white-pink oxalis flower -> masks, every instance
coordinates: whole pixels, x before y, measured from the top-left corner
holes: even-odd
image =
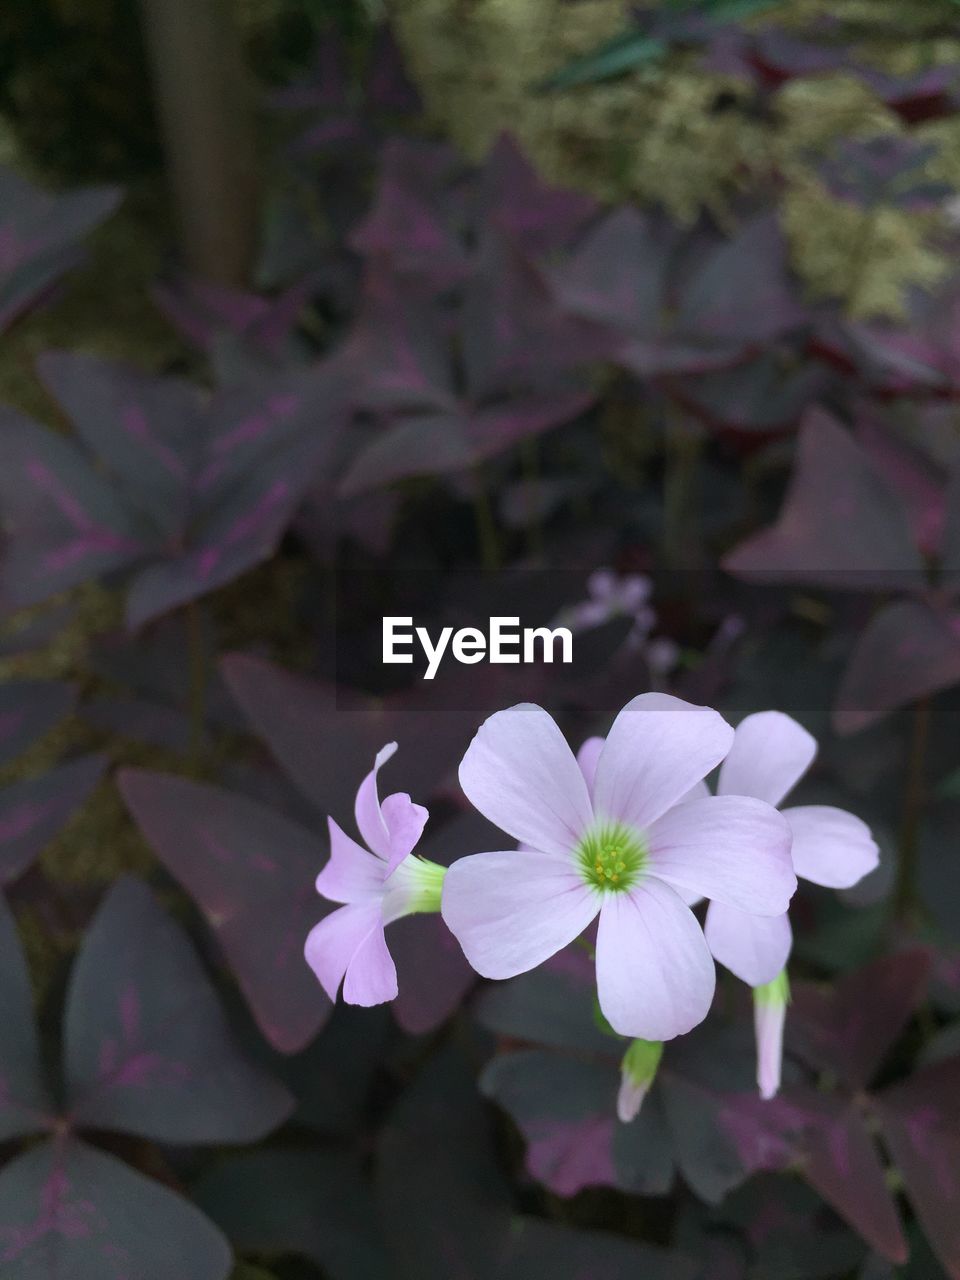
[[[428,811],[404,793],[391,794],[380,803],[377,782],[378,769],[396,752],[397,743],[389,743],[377,753],[373,770],[365,777],[358,790],[355,803],[355,821],[367,848],[363,848],[347,835],[332,818],[328,819],[331,853],[315,884],[319,893],[332,902],[344,904],[313,927],[305,943],[305,957],[328,996],[335,1001],[342,981],[344,999],[349,1003],[368,1006],[392,1000],[398,995],[396,968],[385,941],[385,925],[414,912],[438,912],[445,868],[413,854],[428,817]]]
[[[782,974],[792,948],[792,933],[788,915],[760,917],[743,912],[728,901],[712,900],[708,909],[704,933],[715,959],[755,989],[755,1015],[758,1043],[758,1081],[763,1097],[773,1097],[779,1088],[783,1025],[790,988]],[[719,771],[717,796],[751,796],[778,807],[813,764],[818,743],[801,725],[783,712],[767,711],[747,716],[737,728],[732,746]],[[852,887],[878,865],[878,848],[866,824],[852,813],[831,806],[804,805],[781,810],[792,831],[792,861],[797,877],[828,888]],[[692,793],[696,801],[708,794],[705,785]]]
[[[778,808],[813,763],[818,743],[797,721],[779,711],[766,711],[747,716],[737,728],[731,749],[720,769],[716,793],[720,796],[751,796]],[[792,833],[791,857],[797,877],[828,888],[852,887],[878,865],[878,848],[866,824],[852,813],[831,806],[809,805],[782,809]],[[772,982],[787,963],[792,944],[792,933],[787,913],[761,918],[743,913],[724,901],[713,901],[708,909],[705,930],[714,957],[738,977],[755,987]]]
[[[553,719],[542,708],[526,703],[493,715],[482,725],[463,758],[459,773],[462,789],[477,809],[525,847],[461,858],[448,870],[442,896],[442,915],[474,968],[485,977],[503,980],[532,969],[577,938],[599,914],[596,955],[600,1010],[616,1032],[634,1038],[661,1042],[690,1030],[707,1016],[715,986],[715,966],[702,930],[686,901],[701,895],[757,914],[782,915],[797,885],[790,858],[790,830],[785,820],[765,801],[736,796],[707,797],[685,804],[677,803],[727,755],[735,733],[716,711],[653,692],[634,699],[620,712],[594,760],[578,763]]]

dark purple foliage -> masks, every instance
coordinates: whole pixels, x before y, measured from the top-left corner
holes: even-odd
[[[832,590],[904,594],[908,597],[881,606],[858,639],[838,695],[834,721],[843,733],[862,729],[898,707],[960,682],[960,615],[956,608],[956,528],[960,515],[956,466],[952,475],[904,449],[867,420],[857,438],[819,409],[808,416],[798,438],[796,465],[779,519],[771,528],[753,536],[727,556],[724,565],[729,572],[753,582],[812,583]],[[928,560],[938,563],[939,578],[928,577]]]
[[[135,571],[127,603],[127,621],[132,628],[227,583],[272,553],[316,473],[332,456],[343,421],[343,381],[337,371],[322,367],[222,391],[208,400],[180,379],[149,377],[122,366],[69,353],[49,353],[41,359],[41,376],[73,423],[78,439],[75,443],[8,411],[0,441],[0,493],[11,527],[10,545],[0,565],[0,593],[15,607],[35,603],[78,583],[118,570]]]
[[[256,56],[304,63],[299,34],[324,24],[303,76],[269,98],[291,141],[266,158],[261,257],[243,288],[189,275],[175,257],[149,294],[185,342],[161,376],[72,351],[39,356],[49,423],[0,407],[0,1143],[0,1275],[16,1280],[219,1280],[322,1275],[341,1280],[960,1280],[960,934],[957,927],[960,670],[960,294],[956,278],[906,297],[904,321],[855,320],[841,308],[857,267],[816,303],[794,275],[780,207],[785,174],[742,170],[727,207],[683,225],[658,206],[608,205],[546,179],[508,133],[472,164],[429,128],[389,30],[309,5],[257,27]],[[598,1018],[591,936],[510,982],[478,979],[439,914],[414,914],[386,928],[400,992],[388,1009],[331,1005],[303,958],[306,935],[333,908],[314,888],[328,855],[327,816],[353,835],[356,789],[385,743],[400,747],[380,775],[381,796],[402,789],[431,813],[417,852],[440,865],[505,842],[463,799],[456,768],[483,718],[520,700],[544,703],[575,745],[607,728],[626,699],[649,688],[717,706],[732,724],[751,711],[780,707],[816,734],[820,752],[795,801],[846,807],[869,823],[883,851],[879,869],[850,891],[803,885],[794,900],[783,1086],[773,1101],[759,1099],[749,990],[724,972],[708,1020],[668,1045],[637,1119],[616,1118],[624,1042]],[[858,78],[902,121],[900,133],[842,138],[811,160],[828,194],[865,212],[942,210],[936,249],[955,249],[955,211],[932,144],[910,127],[960,110],[956,67],[879,71],[839,17],[789,31],[759,0],[700,0],[691,5],[643,5],[624,36],[551,80],[551,89],[638,71],[650,87],[683,59],[738,78],[707,109],[747,114],[775,128],[780,87],[838,73]],[[119,198],[105,189],[49,197],[0,169],[0,331],[48,293]],[[590,616],[571,665],[443,665],[435,681],[379,663],[381,615],[456,627],[516,614],[537,625]],[[135,846],[152,884],[122,877],[104,893],[42,853],[96,787],[116,785],[130,818],[118,856]],[[37,774],[33,764],[66,718],[77,751]],[[126,600],[126,627],[97,620],[113,592]],[[608,618],[593,587],[596,571],[611,587]]]
[[[72,970],[64,1028],[66,1096],[70,1121],[74,1126],[126,1132],[167,1143],[250,1142],[277,1127],[293,1105],[285,1090],[238,1056],[225,1017],[191,946],[144,886],[132,880],[122,880],[113,888],[85,939]]]
[[[171,776],[129,770],[118,779],[124,799],[159,857],[195,900],[215,933],[264,1035],[276,1048],[289,1053],[299,1051],[313,1038],[330,1013],[330,1004],[303,962],[303,942],[310,928],[329,908],[314,891],[314,881],[326,858],[326,841],[279,814],[234,793]]]
[[[134,1274],[142,1280],[165,1280],[173,1274],[185,1280],[227,1280],[232,1264],[229,1245],[219,1230],[181,1195],[138,1172],[115,1157],[72,1137],[51,1139],[10,1161],[0,1173],[0,1261],[11,1280],[56,1280],[67,1275],[77,1280],[121,1280]]]
[[[37,189],[10,169],[0,167],[0,333],[48,292],[64,274],[81,260],[80,241],[115,211],[122,195],[116,188],[90,188],[54,196]]]
[[[222,1236],[202,1214],[179,1195],[111,1156],[78,1140],[77,1129],[109,1130],[172,1143],[251,1142],[281,1122],[293,1104],[283,1087],[239,1056],[217,999],[188,941],[140,882],[122,879],[112,889],[88,931],[72,971],[64,1017],[63,1110],[51,1101],[43,1081],[24,962],[10,913],[0,905],[0,941],[5,1031],[0,1057],[4,1135],[52,1132],[52,1138],[9,1161],[0,1175],[0,1254],[8,1274],[31,1278],[126,1276],[133,1273],[158,1280],[175,1272],[196,1280],[223,1280],[231,1266],[230,1250]]]

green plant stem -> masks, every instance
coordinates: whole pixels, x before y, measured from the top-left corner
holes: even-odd
[[[495,570],[500,567],[501,559],[498,535],[485,476],[481,467],[477,467],[474,473],[474,509],[481,564],[485,570]]]
[[[913,914],[916,906],[916,867],[921,824],[926,795],[926,758],[932,703],[928,695],[916,703],[907,766],[899,849],[900,855],[895,900],[897,915],[905,921]]]
[[[190,754],[195,763],[202,758],[205,734],[206,700],[208,677],[208,666],[201,605],[196,601],[192,601],[186,607],[189,649],[189,680],[188,707],[190,723]]]

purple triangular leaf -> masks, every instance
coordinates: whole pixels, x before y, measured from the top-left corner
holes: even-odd
[[[910,588],[923,581],[923,562],[912,540],[902,505],[880,478],[851,436],[826,414],[817,409],[810,414],[800,432],[794,472],[780,516],[774,526],[749,538],[724,559],[724,567],[736,576],[759,582],[799,580],[841,589]]]
[[[581,1231],[516,1213],[495,1162],[490,1132],[473,1080],[462,1063],[448,1051],[432,1059],[401,1100],[381,1135],[377,1182],[378,1198],[389,1242],[403,1280],[553,1280],[558,1276],[594,1276],[609,1280],[630,1280],[641,1274],[647,1280],[692,1280],[696,1266],[683,1254],[647,1246],[603,1232]]]
[[[465,291],[461,324],[463,359],[469,398],[476,403],[523,389],[551,387],[591,361],[609,357],[615,346],[607,329],[565,312],[559,305],[543,273],[529,263],[505,237],[490,233],[485,238],[476,270]]]
[[[547,269],[548,278],[561,305],[573,315],[640,337],[653,338],[661,324],[661,311],[665,301],[666,273],[670,258],[670,246],[652,222],[630,205],[612,212],[591,229],[568,258],[558,266]]]
[[[98,755],[88,755],[58,766],[39,776],[14,783],[0,790],[0,884],[10,883],[29,867],[88,797],[104,774],[107,764],[106,758]]]
[[[880,425],[871,417],[864,416],[857,424],[856,436],[877,470],[891,489],[899,495],[909,520],[915,542],[925,556],[937,556],[941,553],[948,502],[942,475],[928,456]]]
[[[615,1109],[618,1073],[614,1060],[582,1060],[543,1050],[525,1050],[499,1054],[486,1067],[479,1082],[482,1092],[502,1105],[516,1121],[526,1140],[526,1165],[530,1174],[559,1196],[571,1196],[590,1186],[618,1187],[619,1179],[613,1156],[613,1140],[619,1123]],[[664,1194],[672,1179],[672,1161],[667,1147],[665,1162],[654,1165],[663,1178],[652,1177],[645,1191],[649,1194]]]
[[[265,1037],[283,1053],[298,1052],[312,1039],[330,1014],[330,1005],[302,957],[307,933],[329,908],[317,894],[313,885],[326,857],[325,843],[296,823],[243,796],[181,778],[139,770],[125,770],[119,777],[120,789],[141,830],[166,866],[194,898],[214,932]]]
[[[67,1103],[72,1122],[81,1127],[106,1128],[169,1143],[254,1142],[280,1124],[292,1110],[293,1100],[282,1086],[240,1056],[216,995],[189,941],[141,882],[125,878],[114,884],[81,945],[71,974],[64,1023],[64,1052]]]
[[[339,495],[348,498],[389,485],[406,478],[421,475],[438,475],[467,470],[472,461],[466,416],[460,412],[411,416],[380,430],[368,445],[360,451],[348,467],[339,487]]]
[[[177,378],[150,376],[129,366],[77,353],[48,351],[38,358],[38,371],[48,391],[55,397],[88,450],[104,464],[126,500],[143,511],[166,539],[182,539],[189,512],[190,484],[202,456],[204,440],[202,407],[197,389]]]
[[[802,1173],[809,1183],[861,1236],[873,1249],[894,1262],[906,1262],[908,1251],[895,1201],[888,1186],[875,1142],[865,1127],[863,1117],[853,1104],[840,1108],[807,1130],[803,1142]]]
[[[117,188],[86,188],[60,195],[49,194],[34,187],[9,169],[0,166],[0,333],[77,262],[76,243],[110,215],[120,203],[121,194]]]
[[[702,375],[669,386],[671,393],[714,429],[727,427],[746,432],[771,432],[784,430],[794,425],[813,402],[821,398],[830,385],[831,375],[827,370],[816,365],[792,369],[775,353],[766,353],[727,368],[713,370],[693,369]]]
[[[492,223],[530,254],[537,255],[555,250],[567,244],[599,208],[595,199],[582,193],[548,185],[538,174],[510,133],[502,133],[489,154],[480,175],[476,214],[478,225],[483,228]]]
[[[792,1045],[816,1068],[833,1071],[855,1089],[867,1088],[890,1048],[901,1034],[921,1000],[928,980],[930,961],[927,951],[913,950],[885,957],[840,979],[832,989],[806,983],[796,984],[788,1025]]]
[[[0,556],[0,598],[17,608],[37,603],[89,579],[129,565],[144,557],[156,543],[150,529],[137,523],[75,444],[7,408],[0,410],[0,504],[8,538]]]
[[[745,223],[732,238],[722,243],[692,276],[681,298],[676,324],[679,333],[703,335],[730,345],[768,344],[770,340],[800,326],[807,318],[788,275],[786,245],[776,216],[764,215]]]
[[[839,733],[854,733],[874,724],[898,708],[960,683],[960,614],[950,613],[917,600],[900,600],[888,605],[877,613],[860,636],[842,679],[833,713],[833,722]]]
[[[906,1082],[884,1092],[880,1099],[880,1115],[883,1137],[903,1178],[910,1201],[935,1252],[951,1280],[960,1278],[960,1058],[952,1058],[917,1072]]]
[[[385,409],[393,412],[446,409],[457,402],[451,352],[440,314],[434,305],[412,297],[400,289],[393,277],[372,276],[368,273],[365,298],[346,346],[346,364],[355,373],[358,405],[371,410]]]
[[[128,1277],[144,1280],[225,1280],[232,1267],[231,1249],[222,1234],[199,1210],[175,1192],[129,1167],[113,1156],[70,1138],[51,1141],[33,1148],[8,1163],[0,1174],[0,1264],[8,1280],[119,1280]]]
[[[280,764],[310,802],[323,813],[336,812],[350,804],[377,751],[388,741],[399,740],[401,749],[391,768],[415,801],[422,803],[451,774],[475,730],[475,716],[468,710],[441,711],[433,700],[427,709],[410,698],[368,699],[319,681],[311,681],[258,658],[237,654],[224,658],[220,669],[232,694]]]

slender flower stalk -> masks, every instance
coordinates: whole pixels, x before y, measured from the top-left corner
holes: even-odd
[[[305,957],[331,1000],[335,1000],[342,981],[344,1001],[366,1007],[395,999],[398,993],[396,968],[385,941],[385,926],[409,914],[439,912],[446,868],[412,854],[429,815],[405,793],[391,794],[380,803],[377,784],[378,769],[396,752],[396,743],[389,743],[377,753],[373,770],[365,777],[358,790],[355,805],[356,824],[368,848],[364,848],[345,834],[332,818],[328,819],[332,855],[315,882],[318,892],[332,902],[343,904],[314,927],[305,944]]]
[[[617,1114],[622,1123],[628,1123],[636,1118],[657,1074],[663,1050],[663,1042],[653,1042],[641,1039],[633,1039],[625,1054],[621,1066],[621,1082],[617,1102]]]
[[[787,1006],[790,1000],[790,990],[786,970],[782,970],[771,982],[754,988],[753,992],[755,1032],[757,1045],[757,1081],[761,1097],[765,1100],[771,1100],[778,1093],[781,1082],[784,1031]]]

